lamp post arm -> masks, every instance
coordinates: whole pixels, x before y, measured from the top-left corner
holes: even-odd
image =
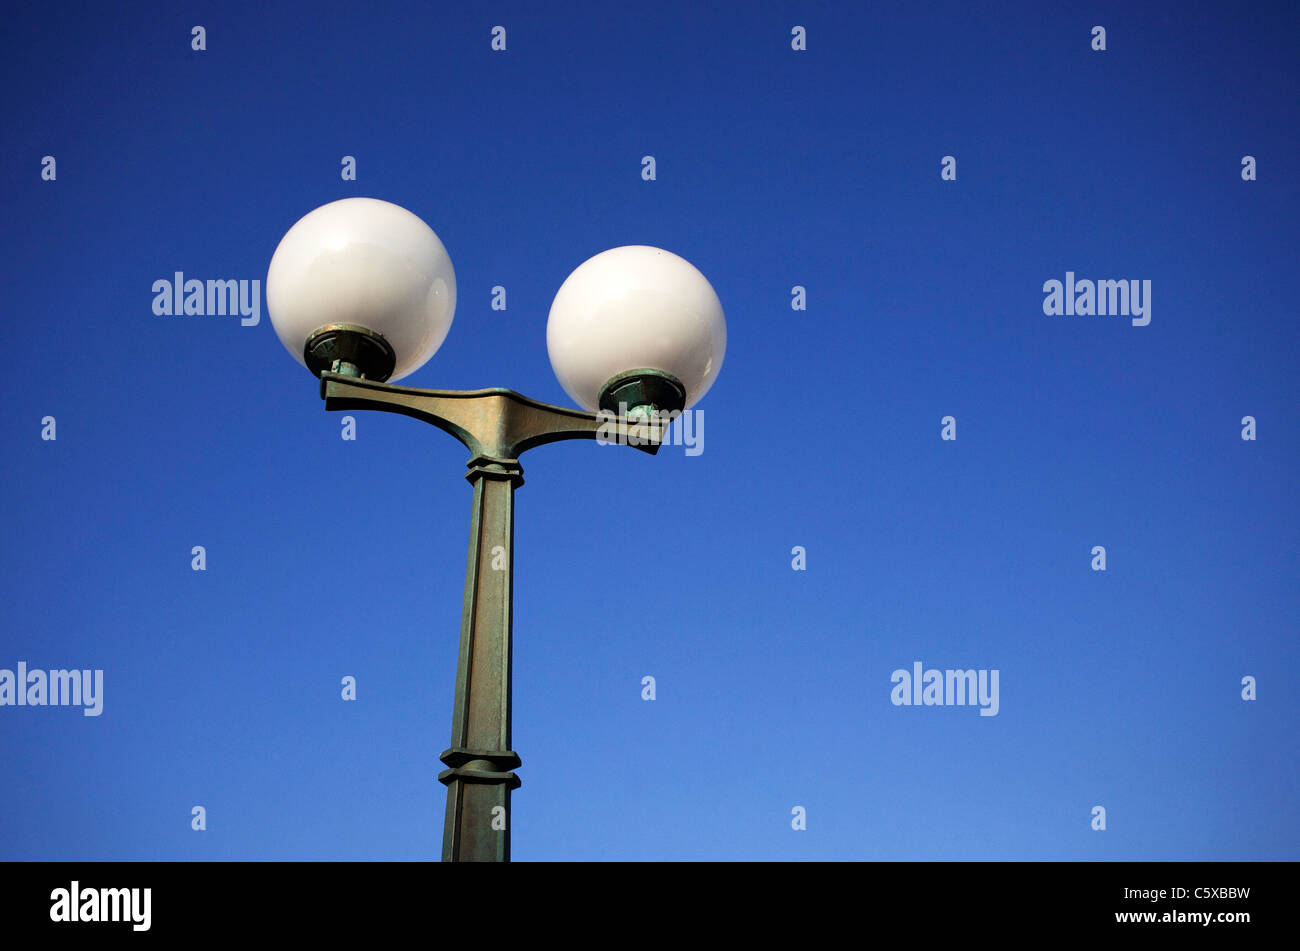
[[[473,456],[499,460],[515,460],[522,452],[539,445],[569,439],[599,439],[626,444],[655,455],[668,426],[667,419],[630,419],[609,413],[595,414],[544,403],[503,388],[463,391],[451,391],[408,388],[326,372],[321,374],[321,394],[328,410],[371,409],[398,413],[425,421],[453,435],[467,447]]]

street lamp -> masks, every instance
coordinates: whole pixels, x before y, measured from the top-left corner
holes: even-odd
[[[579,438],[625,443],[654,455],[672,418],[696,403],[713,384],[725,356],[726,332],[723,309],[710,283],[689,262],[665,250],[644,246],[617,247],[588,259],[565,280],[550,307],[546,341],[553,369],[566,392],[584,411],[546,404],[503,388],[468,391],[425,390],[388,384],[415,371],[432,357],[450,330],[456,303],[455,273],[442,241],[420,218],[397,205],[371,198],[348,198],[314,209],[290,228],[273,254],[265,284],[270,322],[290,354],[319,377],[326,410],[371,409],[399,413],[429,422],[459,439],[471,452],[466,476],[474,492],[450,748],[439,757],[447,767],[437,778],[448,787],[442,854],[443,861],[508,861],[510,856],[510,793],[519,786],[520,757],[511,749],[511,692],[514,490],[524,482],[518,458],[525,450],[550,442]]]

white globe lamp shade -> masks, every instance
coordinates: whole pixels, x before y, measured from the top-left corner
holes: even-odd
[[[330,202],[308,213],[288,230],[273,255],[265,282],[269,318],[280,340],[293,357],[317,374],[331,369],[380,381],[399,379],[417,370],[433,356],[450,330],[456,303],[456,282],[451,260],[441,240],[423,220],[404,208],[382,200],[357,197]]]
[[[711,387],[722,365],[726,346],[726,330],[724,310],[711,284],[692,264],[675,254],[659,248],[637,245],[614,248],[593,256],[572,272],[557,292],[548,317],[547,345],[554,372],[570,398],[589,411],[639,403],[655,405],[659,409],[682,409],[696,404]]]

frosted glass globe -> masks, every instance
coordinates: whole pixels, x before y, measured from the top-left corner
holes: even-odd
[[[601,389],[610,378],[622,372],[642,368],[657,369],[673,375],[686,387],[686,407],[698,402],[709,389],[721,368],[726,346],[725,316],[720,301],[708,280],[688,261],[664,249],[640,245],[619,247],[597,254],[574,270],[559,289],[549,313],[546,342],[554,372],[570,398],[591,412],[597,408]]]
[[[308,213],[289,229],[273,254],[266,280],[267,313],[280,340],[293,357],[305,366],[304,345],[313,332],[328,324],[356,324],[383,335],[395,352],[396,362],[391,381],[410,374],[430,359],[450,330],[456,304],[456,281],[450,258],[441,240],[423,220],[404,208],[382,200],[357,197],[330,202]]]

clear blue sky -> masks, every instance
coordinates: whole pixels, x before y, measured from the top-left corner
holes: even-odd
[[[103,714],[62,707],[0,707],[0,859],[427,859],[439,856],[444,803],[437,756],[448,745],[470,502],[465,449],[445,434],[405,417],[358,413],[357,440],[344,441],[311,376],[286,355],[266,318],[154,316],[152,282],[172,278],[262,280],[282,234],[312,207],[351,195],[407,206],[439,233],[455,264],[460,298],[447,343],[406,385],[469,389],[498,385],[567,405],[544,350],[547,310],[563,279],[586,258],[618,244],[655,244],[690,259],[713,283],[729,318],[727,362],[705,401],[702,454],[559,444],[528,452],[517,500],[514,747],[524,759],[513,809],[515,859],[1293,859],[1297,857],[1298,556],[1297,105],[1300,11],[1294,4],[786,4],[757,5],[227,3],[27,6],[8,15],[4,39],[3,274],[6,294],[0,667],[103,669]],[[892,672],[924,667],[999,670],[999,709],[891,704]],[[1044,315],[1044,281],[1151,280],[1151,319]],[[507,27],[507,51],[490,50],[492,26]],[[508,310],[490,309],[492,286],[507,287]],[[357,158],[357,181],[340,179],[342,156]],[[190,830],[192,806],[207,809],[207,831]],[[1242,181],[1242,156],[1255,156],[1259,180]],[[342,677],[357,678],[358,700],[340,699]],[[1106,51],[1091,50],[1092,26],[1106,27]],[[642,156],[656,157],[656,181],[641,180]],[[791,50],[793,26],[807,28],[807,50]],[[806,287],[807,310],[791,309],[792,286]],[[193,25],[206,27],[206,51],[191,50]]]

